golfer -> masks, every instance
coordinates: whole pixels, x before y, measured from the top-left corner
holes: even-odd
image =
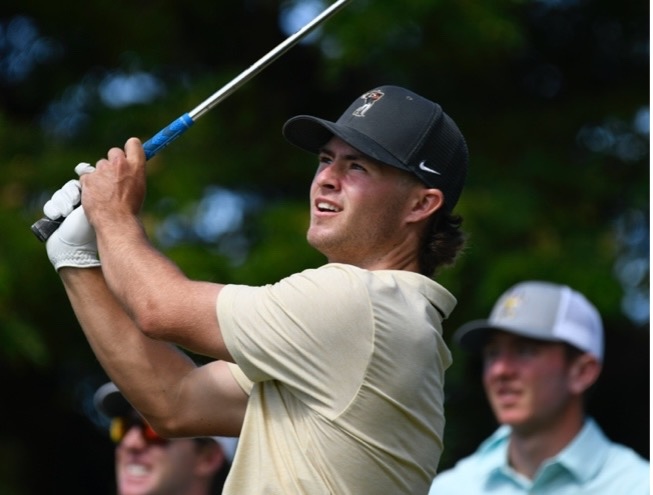
[[[454,121],[437,104],[409,90],[394,86],[380,86],[361,94],[335,123],[310,116],[296,116],[284,124],[283,134],[291,143],[317,156],[317,164],[310,190],[308,242],[326,257],[327,263],[259,288],[192,280],[151,245],[139,218],[146,187],[146,160],[140,140],[131,137],[123,149],[113,148],[95,166],[79,165],[80,180],[67,183],[44,207],[47,218],[68,217],[47,243],[48,254],[63,282],[74,311],[97,358],[123,394],[160,436],[240,436],[239,444],[224,492],[231,494],[425,494],[436,471],[442,449],[444,373],[452,358],[442,338],[442,322],[455,307],[456,299],[431,277],[441,268],[452,263],[465,243],[459,216],[453,213],[465,180],[468,157],[465,141]],[[199,368],[178,346],[215,359]],[[80,182],[82,207],[72,210],[80,195]]]

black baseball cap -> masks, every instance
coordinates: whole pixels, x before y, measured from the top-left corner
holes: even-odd
[[[108,382],[98,388],[94,395],[94,404],[97,410],[107,417],[112,418],[122,416],[126,416],[132,413],[135,410],[122,394],[113,382]]]
[[[445,210],[452,211],[459,198],[467,174],[468,150],[464,137],[455,123],[442,109],[440,105],[402,87],[384,85],[368,91],[355,100],[335,123],[330,121],[307,115],[294,116],[285,123],[282,131],[284,136],[289,142],[306,151],[316,154],[335,135],[364,154],[383,163],[412,173],[429,187],[440,189],[445,196]]]

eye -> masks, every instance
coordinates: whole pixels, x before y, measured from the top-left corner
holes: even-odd
[[[531,357],[537,354],[539,347],[537,344],[529,342],[521,342],[517,347],[517,352],[520,357]]]
[[[352,162],[350,166],[351,169],[354,170],[367,171],[367,167],[362,164],[358,162]]]
[[[487,362],[492,362],[496,359],[499,354],[499,351],[497,347],[491,344],[487,344],[484,348],[482,352],[482,356],[484,361]]]
[[[320,154],[318,157],[319,164],[328,164],[332,162],[332,158],[329,156],[325,154]]]
[[[319,154],[318,157],[318,164],[316,172],[316,174],[318,174],[329,166],[333,161],[332,157],[328,155],[324,154]]]

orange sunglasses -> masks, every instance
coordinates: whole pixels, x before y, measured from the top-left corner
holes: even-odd
[[[136,426],[139,428],[144,439],[149,443],[164,445],[170,441],[160,436],[153,430],[149,424],[139,417],[130,416],[128,417],[116,417],[111,420],[110,429],[110,437],[113,442],[117,444],[121,442],[130,429]]]

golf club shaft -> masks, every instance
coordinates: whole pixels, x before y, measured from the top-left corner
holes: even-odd
[[[145,143],[144,147],[147,159],[151,158],[161,149],[166,146],[189,128],[195,122],[220,102],[225,99],[287,51],[317,27],[344,7],[350,0],[338,0],[298,31],[269,52],[263,57],[192,110],[175,120]]]
[[[244,71],[192,110],[177,118],[143,144],[146,158],[148,160],[190,128],[196,121],[219,103],[225,99],[300,41],[303,38],[353,0],[338,0],[294,34],[289,37]],[[31,226],[32,231],[40,241],[45,242],[57,229],[64,219],[60,218],[55,220],[43,217]]]

